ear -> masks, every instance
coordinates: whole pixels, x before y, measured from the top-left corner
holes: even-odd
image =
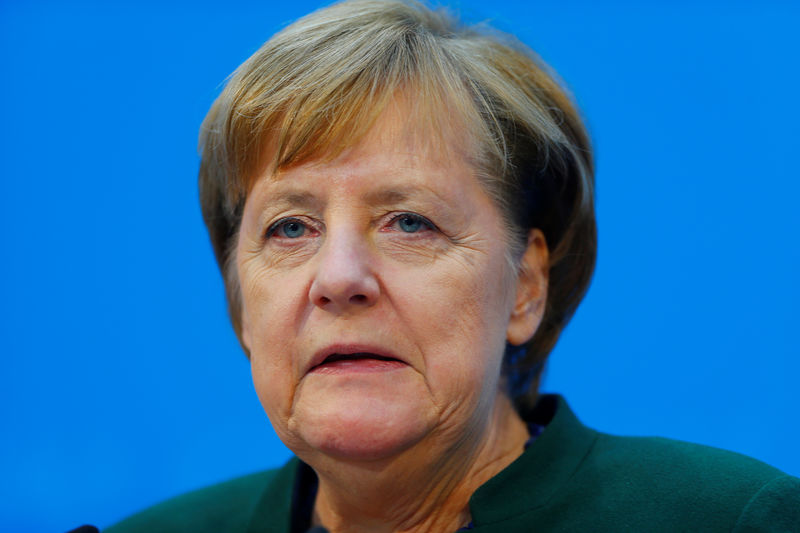
[[[507,330],[507,341],[513,345],[521,345],[532,338],[542,319],[544,313],[547,295],[549,268],[549,255],[545,235],[538,229],[532,229],[528,236],[527,247],[522,256],[516,282],[516,295]]]

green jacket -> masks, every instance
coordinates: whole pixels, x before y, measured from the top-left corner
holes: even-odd
[[[601,433],[583,426],[560,396],[543,396],[536,412],[551,411],[544,431],[516,461],[478,489],[469,502],[475,533],[547,532],[664,531],[800,532],[800,480],[756,460],[732,452],[660,438],[617,437]],[[292,489],[299,463],[296,457],[279,469],[257,473],[179,496],[139,513],[106,530],[107,533],[151,532],[155,533],[288,532]]]

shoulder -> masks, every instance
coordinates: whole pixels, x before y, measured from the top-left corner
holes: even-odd
[[[699,489],[707,485],[719,487],[750,489],[782,474],[779,470],[755,459],[737,453],[702,445],[658,437],[623,437],[598,433],[591,451],[587,458],[591,464],[607,473],[623,471],[630,482],[643,476],[649,484],[678,484]]]
[[[621,437],[598,432],[583,425],[561,397],[543,397],[531,419],[547,428],[518,460],[479,490],[474,499],[473,515],[486,525],[503,526],[503,531],[523,531],[533,523],[542,531],[800,531],[800,480],[753,458],[716,448],[657,437]]]
[[[254,473],[180,495],[146,509],[104,530],[104,533],[131,533],[145,531],[154,533],[205,532],[246,532],[254,514],[260,509],[263,499],[271,499],[275,509],[289,509],[291,492],[298,461],[293,459],[281,468]]]
[[[564,486],[561,494],[581,503],[597,517],[605,517],[609,526],[619,525],[621,518],[634,529],[653,527],[655,521],[665,531],[692,528],[699,530],[773,531],[776,524],[791,524],[786,531],[800,531],[800,480],[758,460],[736,453],[708,446],[657,437],[622,437],[589,430],[593,436],[585,454]]]
[[[597,481],[583,486],[602,490],[600,498],[585,493],[580,496],[607,508],[613,501],[633,524],[643,525],[658,515],[663,524],[670,523],[679,528],[694,523],[706,530],[734,530],[773,531],[777,523],[793,524],[791,531],[800,530],[800,480],[762,462],[740,454],[711,447],[662,438],[621,437],[598,433],[590,452],[572,481],[580,486],[590,480]],[[757,525],[768,529],[746,529]]]

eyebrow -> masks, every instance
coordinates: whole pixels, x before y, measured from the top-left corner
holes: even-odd
[[[265,203],[271,207],[294,207],[313,208],[321,206],[321,200],[312,193],[302,191],[288,190],[279,193],[273,196],[269,197]]]
[[[376,191],[371,191],[365,194],[363,198],[366,202],[372,205],[384,205],[395,204],[407,200],[409,196],[409,192],[407,191],[396,189],[383,189]]]
[[[426,199],[431,199],[440,204],[441,198],[429,189],[412,185],[403,187],[394,187],[367,192],[362,199],[371,205],[377,205],[381,206],[397,204],[416,197],[422,197]]]
[[[362,196],[362,201],[372,206],[390,206],[420,197],[438,204],[443,204],[442,199],[436,194],[426,188],[413,185],[395,187],[391,186],[367,192]],[[294,189],[289,189],[269,196],[264,203],[272,209],[295,208],[295,207],[316,210],[323,210],[325,202],[313,192]]]
[[[269,218],[277,211],[294,208],[317,210],[321,208],[323,202],[312,193],[305,191],[293,189],[288,189],[272,195],[268,195],[259,201],[261,207],[257,218],[259,227],[265,226]]]

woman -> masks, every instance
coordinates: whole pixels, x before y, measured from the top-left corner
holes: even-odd
[[[729,530],[800,528],[800,481],[761,463],[731,453],[658,439],[608,437],[580,425],[562,398],[536,395],[543,363],[588,286],[596,253],[591,149],[579,115],[552,75],[528,50],[506,36],[467,28],[420,5],[391,1],[353,1],[315,12],[276,35],[236,71],[201,128],[200,190],[203,213],[225,281],[232,323],[251,364],[256,391],[276,432],[297,457],[281,469],[253,475],[183,496],[132,517],[108,531],[305,531],[316,525],[332,531]]]

